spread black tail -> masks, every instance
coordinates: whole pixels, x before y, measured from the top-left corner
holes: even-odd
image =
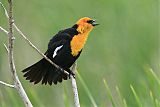
[[[22,72],[26,73],[24,75],[25,78],[26,76],[26,80],[30,80],[30,82],[34,82],[34,84],[36,84],[40,82],[42,79],[42,84],[47,84],[48,81],[49,85],[52,85],[52,83],[57,84],[57,82],[62,82],[62,79],[67,80],[68,76],[67,78],[67,75],[60,70],[56,68],[46,60],[44,58],[42,59],[38,62],[23,70]]]

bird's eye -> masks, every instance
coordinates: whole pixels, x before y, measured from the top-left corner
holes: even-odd
[[[96,21],[94,20],[88,20],[87,23],[91,24]]]

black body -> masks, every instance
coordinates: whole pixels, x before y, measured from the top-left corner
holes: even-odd
[[[59,66],[65,70],[70,73],[70,71],[69,69],[79,56],[81,52],[81,50],[77,56],[72,56],[71,51],[70,43],[73,37],[74,36],[78,34],[77,29],[76,31],[77,25],[75,25],[71,28],[70,28],[63,30],[59,31],[50,41],[48,45],[48,49],[45,54],[46,56]],[[45,59],[43,58],[38,62],[23,70],[22,72],[26,73],[24,75],[28,81],[29,79],[31,83],[32,82],[34,82],[36,84],[40,82],[42,79],[42,84],[47,84],[48,82],[51,86],[53,84],[51,83],[57,84],[57,82],[62,82],[63,78],[65,80],[69,77],[59,69],[56,68]],[[53,58],[53,56],[54,52],[57,47],[62,46],[63,44],[63,47],[57,51],[57,55]]]

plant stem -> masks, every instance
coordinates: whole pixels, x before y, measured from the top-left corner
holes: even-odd
[[[12,76],[15,86],[15,87],[20,95],[26,107],[32,107],[32,105],[22,86],[20,81],[19,80],[18,76],[17,75],[15,66],[14,62],[13,53],[13,45],[14,47],[13,42],[14,42],[13,29],[13,0],[8,0],[9,4],[9,31],[8,36],[9,34],[8,39],[8,53],[9,65],[11,72]]]

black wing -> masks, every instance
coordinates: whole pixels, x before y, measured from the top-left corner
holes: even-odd
[[[69,34],[65,33],[59,33],[55,35],[50,41],[48,45],[48,49],[45,54],[45,55],[53,61],[55,61],[53,59],[53,55],[57,47],[61,46],[66,47],[64,46],[68,44],[67,43],[71,40],[71,36]]]
[[[64,40],[71,41],[71,40],[73,36],[78,34],[77,30],[74,28],[67,28],[69,29],[62,30],[58,32],[59,33],[55,35],[50,41],[48,45],[48,49],[52,47],[53,47],[53,44],[54,46],[56,42]]]

